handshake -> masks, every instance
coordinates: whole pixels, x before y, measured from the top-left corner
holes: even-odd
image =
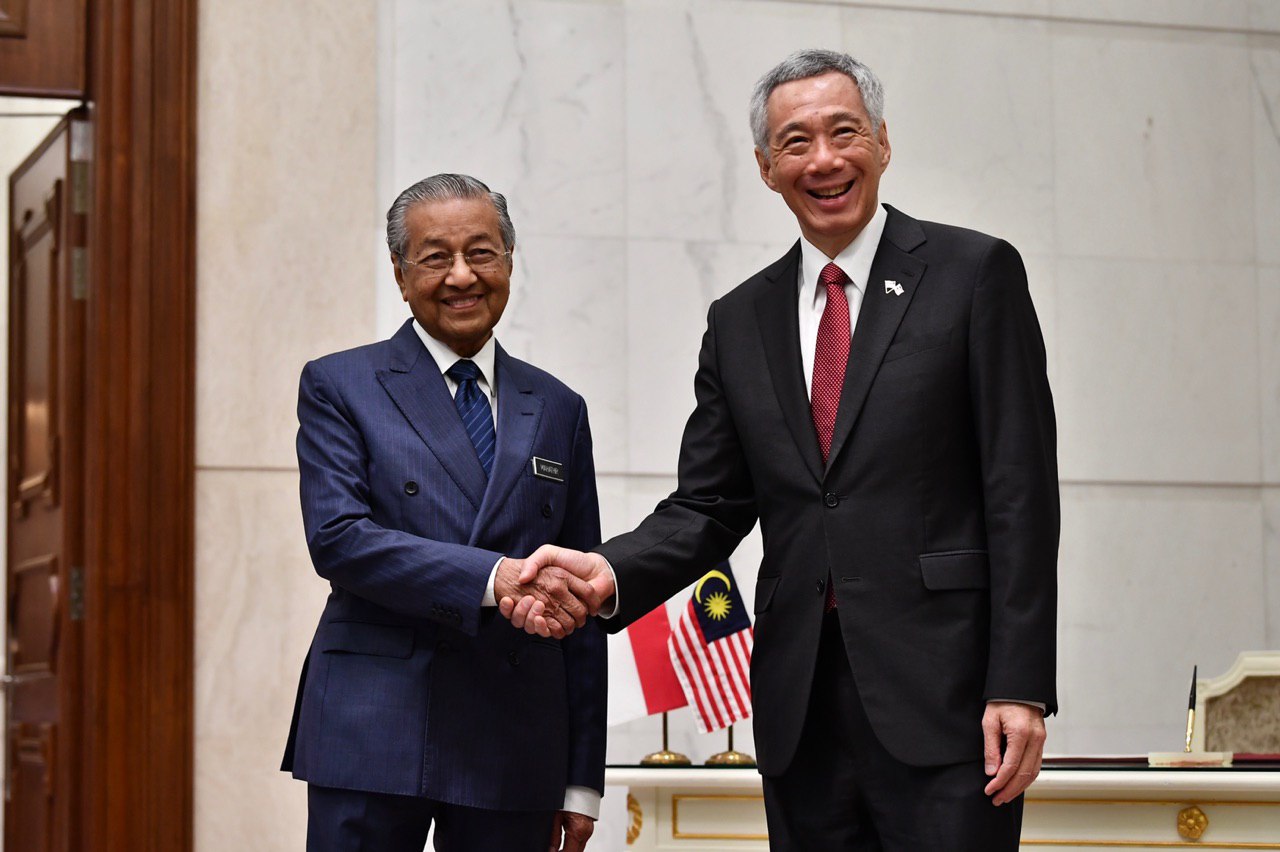
[[[612,572],[602,555],[544,544],[526,559],[503,558],[494,580],[494,591],[500,612],[516,627],[540,636],[561,639],[585,624],[587,617],[596,615],[616,591]]]

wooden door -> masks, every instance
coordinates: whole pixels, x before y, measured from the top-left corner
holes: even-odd
[[[86,0],[0,0],[0,93],[68,98],[82,97],[86,94],[88,10]]]
[[[8,507],[6,645],[7,764],[5,772],[4,852],[65,852],[76,848],[80,790],[83,585],[83,441],[84,293],[88,261],[85,224],[89,210],[88,123],[78,110],[65,118],[10,177],[9,256]]]

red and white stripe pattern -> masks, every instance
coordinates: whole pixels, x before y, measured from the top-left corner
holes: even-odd
[[[748,621],[744,628],[709,643],[705,640],[699,617],[700,611],[697,603],[691,598],[667,642],[676,674],[693,710],[700,732],[705,733],[721,729],[751,716],[752,708],[749,674],[753,642],[753,629]]]

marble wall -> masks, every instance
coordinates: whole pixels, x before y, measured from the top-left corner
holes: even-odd
[[[1051,752],[1142,752],[1179,743],[1189,667],[1224,672],[1240,649],[1280,648],[1280,12],[1265,0],[900,0],[855,3],[748,0],[385,0],[373,5],[292,0],[267,6],[236,0],[201,6],[198,490],[197,831],[200,849],[298,849],[304,822],[303,787],[275,773],[296,675],[326,589],[308,567],[296,506],[293,406],[297,374],[306,358],[389,334],[406,316],[386,260],[381,214],[399,189],[434,171],[468,171],[508,194],[519,235],[513,298],[498,333],[507,349],[560,375],[590,402],[607,534],[631,528],[670,488],[706,306],[795,240],[795,221],[757,176],[745,116],[751,83],[798,46],[842,47],[875,67],[885,82],[893,163],[882,184],[883,199],[913,214],[1004,235],[1024,252],[1048,348],[1059,421],[1063,503],[1060,585],[1061,715],[1050,722]],[[614,730],[610,759],[629,763],[656,743],[655,719]],[[699,761],[723,745],[675,713],[673,740]],[[749,594],[761,547],[753,536],[733,560]],[[592,848],[622,849],[614,809]]]
[[[330,0],[222,0],[199,4],[197,279],[196,616],[196,848],[198,852],[299,850],[305,846],[306,788],[278,770],[291,715],[299,670],[328,589],[310,568],[298,510],[294,404],[300,367],[310,358],[374,338],[373,266],[365,236],[376,207],[376,11],[373,5]]]

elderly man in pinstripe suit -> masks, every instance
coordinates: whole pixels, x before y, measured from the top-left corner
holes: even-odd
[[[591,833],[603,786],[606,657],[602,633],[586,621],[590,587],[565,572],[541,575],[530,587],[517,585],[523,556],[547,540],[580,549],[599,544],[600,532],[590,433],[584,400],[552,376],[507,354],[492,335],[508,300],[515,236],[504,197],[469,176],[442,174],[405,189],[388,212],[388,241],[396,279],[413,315],[391,339],[318,359],[305,367],[300,386],[298,450],[304,528],[315,569],[333,587],[304,666],[283,768],[309,783],[308,852],[421,852],[433,823],[436,850],[506,850],[583,849]],[[532,636],[513,628],[494,608],[495,597],[530,593],[543,603],[555,629],[551,638]]]

